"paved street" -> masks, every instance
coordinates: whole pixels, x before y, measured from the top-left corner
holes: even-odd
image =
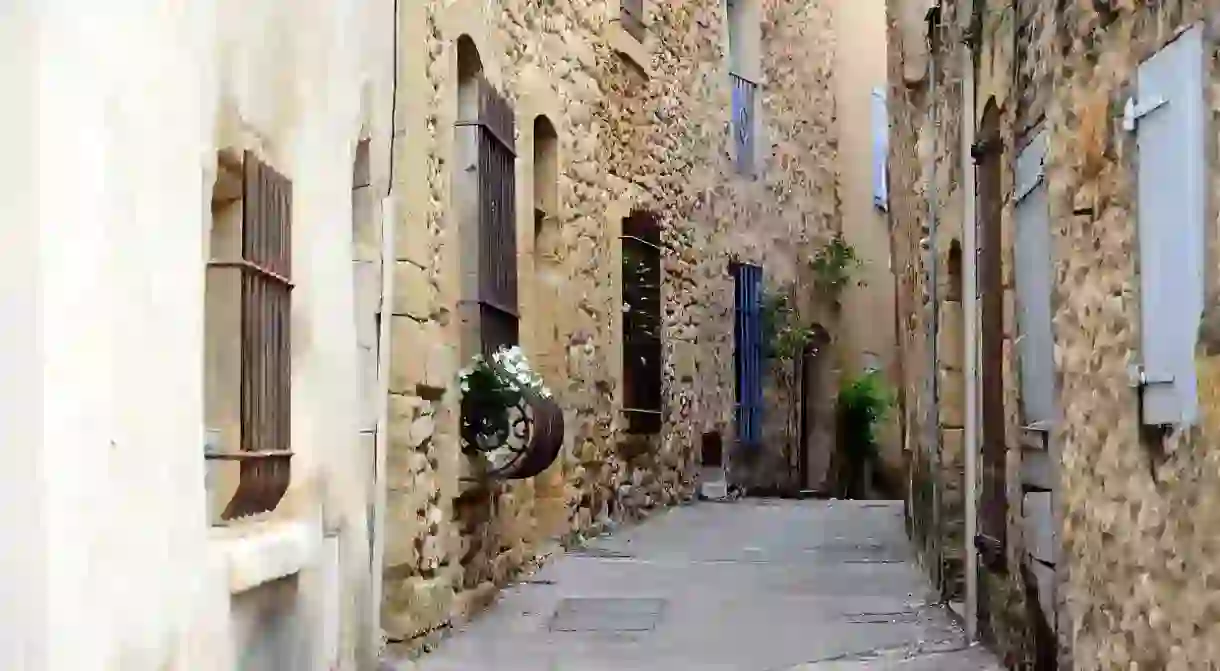
[[[944,609],[929,602],[931,596],[909,554],[902,528],[901,503],[891,502],[745,500],[731,503],[704,503],[670,510],[639,526],[591,542],[584,548],[556,558],[536,574],[505,591],[497,604],[414,665],[402,661],[394,669],[429,671],[790,671],[882,669],[957,671],[997,668],[981,648],[964,646],[961,633]]]

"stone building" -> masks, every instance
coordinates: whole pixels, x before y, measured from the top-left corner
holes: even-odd
[[[1217,665],[1215,561],[1209,549],[1217,525],[1210,510],[1217,473],[1207,450],[1215,415],[1212,311],[1215,198],[1214,131],[1209,125],[1215,108],[1214,2],[1134,3],[892,0],[889,4],[892,131],[889,174],[901,322],[907,447],[911,455],[911,527],[923,559],[948,601],[964,600],[968,623],[1014,666],[1082,668],[1203,668]]]
[[[834,79],[836,20],[831,3],[743,0],[670,3],[638,0],[540,3],[515,0],[496,8],[475,0],[401,4],[394,174],[408,176],[395,200],[394,308],[390,317],[389,431],[382,624],[389,640],[412,645],[485,604],[499,586],[554,545],[695,497],[699,480],[723,480],[765,490],[804,488],[796,479],[811,470],[798,441],[825,447],[833,441],[832,403],[839,363],[826,346],[806,396],[819,434],[800,432],[793,370],[762,361],[758,313],[764,294],[789,283],[800,321],[834,336],[838,318],[833,296],[815,291],[807,260],[840,226]],[[457,372],[492,341],[519,343],[549,386],[563,414],[563,449],[546,472],[526,479],[489,478],[480,457],[462,452]],[[659,266],[660,289],[654,309],[661,336],[641,345],[630,264],[642,251]],[[473,248],[516,270],[516,295],[491,316],[477,276],[495,271]],[[512,194],[513,235],[491,239],[480,202]],[[515,169],[501,172],[473,160],[480,143],[512,152]],[[497,100],[498,120],[480,117],[479,97]]]
[[[882,9],[878,0],[838,12],[829,0],[392,1],[314,0],[296,3],[189,3],[187,8],[140,0],[112,12],[19,0],[0,25],[3,72],[20,94],[4,111],[6,231],[0,309],[11,323],[37,327],[7,330],[0,432],[14,453],[2,473],[8,537],[3,586],[7,599],[0,667],[18,669],[370,669],[386,640],[412,648],[486,604],[497,588],[557,546],[734,484],[765,492],[824,488],[830,478],[835,394],[841,370],[895,366],[886,335],[841,318],[857,303],[888,313],[889,287],[874,280],[888,255],[874,203],[876,133],[847,132],[838,109],[861,115],[871,108],[880,42],[845,41]],[[525,458],[506,470],[463,438],[461,374],[477,353],[518,344],[553,395],[529,397]],[[874,289],[828,287],[808,263],[840,233],[858,247]],[[804,338],[793,356],[768,360],[764,313],[775,296],[787,297]]]

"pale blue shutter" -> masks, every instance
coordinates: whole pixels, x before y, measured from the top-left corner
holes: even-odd
[[[1032,424],[1051,422],[1055,417],[1052,318],[1050,299],[1053,268],[1045,167],[1047,140],[1045,132],[1040,132],[1018,156],[1016,174],[1016,228],[1015,251],[1020,361],[1022,397],[1026,420]]]
[[[1137,98],[1127,105],[1126,125],[1138,134],[1138,228],[1141,313],[1143,422],[1150,425],[1191,424],[1198,416],[1194,347],[1204,303],[1206,125],[1205,120],[1202,31],[1196,25],[1138,67]]]
[[[876,88],[872,91],[871,104],[871,115],[873,162],[872,176],[874,205],[884,211],[888,206],[887,165],[889,122],[885,91],[881,88]]]

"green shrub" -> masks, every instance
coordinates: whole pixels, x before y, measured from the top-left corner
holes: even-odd
[[[858,377],[846,379],[839,392],[838,403],[844,447],[851,461],[863,462],[873,458],[876,452],[876,431],[893,404],[893,397],[880,373],[876,371],[869,371]]]

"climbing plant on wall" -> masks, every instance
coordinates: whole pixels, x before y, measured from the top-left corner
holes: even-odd
[[[813,256],[810,265],[813,272],[815,285],[822,293],[836,300],[842,289],[851,284],[853,272],[863,265],[855,248],[844,237],[840,231],[818,249]],[[864,286],[864,280],[857,280],[857,285]]]
[[[791,361],[799,357],[806,346],[813,339],[814,331],[810,326],[801,323],[795,305],[795,286],[790,283],[774,289],[764,290],[760,311],[763,354],[768,360]]]

